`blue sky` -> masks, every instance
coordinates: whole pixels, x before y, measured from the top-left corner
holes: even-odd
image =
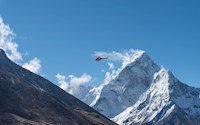
[[[110,52],[115,51],[119,52],[131,49],[140,49],[146,51],[158,65],[162,65],[173,72],[176,77],[181,81],[195,87],[200,87],[200,60],[199,56],[200,52],[199,46],[200,42],[200,2],[197,0],[162,0],[164,1],[156,0],[151,1],[139,0],[80,0],[33,0],[0,0],[0,12],[5,24],[9,24],[10,27],[16,35],[14,40],[18,45],[18,51],[23,55],[23,64],[36,57],[41,61],[41,69],[40,74],[57,84],[56,74],[80,76],[85,73],[89,74],[92,78],[90,85],[100,84],[103,81],[105,73],[100,70],[108,70],[107,61],[95,62],[93,57],[94,51],[101,51]]]

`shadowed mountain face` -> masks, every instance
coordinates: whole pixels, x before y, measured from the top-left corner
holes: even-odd
[[[0,124],[5,125],[11,125],[9,124],[18,125],[50,125],[110,125],[114,125],[114,123],[100,114],[96,111],[69,94],[65,92],[61,89],[49,81],[17,65],[9,60],[6,56],[3,50],[0,50]]]

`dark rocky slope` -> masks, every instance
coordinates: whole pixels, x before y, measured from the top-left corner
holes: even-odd
[[[114,125],[116,124],[114,123],[96,111],[69,94],[64,91],[49,81],[17,65],[8,59],[5,54],[3,50],[0,50],[0,124],[5,125],[53,125]]]

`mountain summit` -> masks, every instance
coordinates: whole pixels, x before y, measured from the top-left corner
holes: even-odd
[[[4,60],[8,60],[8,59],[3,49],[0,49],[0,61]]]
[[[119,74],[117,77],[108,84],[104,85],[101,92],[101,96],[93,107],[105,115],[110,118],[112,118],[124,110],[128,107],[135,103],[143,93],[147,90],[150,85],[153,78],[153,74],[159,70],[159,68],[150,58],[146,53],[142,53],[132,62],[127,65]]]
[[[92,88],[86,96],[82,101],[84,101],[91,106],[120,125],[131,125],[129,124],[138,125],[200,125],[200,89],[189,86],[181,82],[168,70],[164,68],[157,65],[143,50],[138,53],[137,51],[131,62],[124,67],[115,79],[114,79],[107,84],[103,84],[99,86]]]
[[[105,117],[79,100],[64,91],[49,81],[21,67],[9,60],[6,56],[5,52],[1,48],[0,53],[0,113],[0,124],[5,125],[17,124],[18,125],[68,125],[66,124],[75,125],[114,125],[115,123]]]

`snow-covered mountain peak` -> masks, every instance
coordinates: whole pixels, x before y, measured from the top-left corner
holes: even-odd
[[[162,119],[162,117],[168,115],[165,113],[170,112],[174,109],[174,104],[171,100],[170,102],[170,94],[169,87],[170,85],[169,80],[170,78],[169,71],[163,68],[161,68],[158,72],[154,73],[153,80],[150,86],[140,97],[135,104],[129,107],[128,107],[121,113],[112,119],[119,124],[128,125],[132,123],[140,124],[141,123],[147,123],[156,119],[158,119],[159,115]],[[164,110],[162,109],[166,107],[166,109]]]
[[[156,124],[156,125],[161,123],[158,123],[162,120],[170,117],[170,115],[176,116],[180,114],[173,114],[176,112],[180,113],[181,111],[186,117],[190,117],[190,116],[198,118],[200,117],[200,101],[198,97],[200,90],[195,88],[190,87],[182,83],[176,78],[174,76],[171,71],[168,70],[164,68],[161,68],[158,72],[154,73],[153,79],[151,84],[147,91],[142,94],[142,95],[135,104],[131,106],[126,108],[127,109],[112,119],[119,124],[124,125],[128,125],[133,123],[140,124],[149,124],[151,125]]]
[[[133,72],[141,73],[141,71],[143,71],[147,74],[151,74],[154,73],[154,70],[158,71],[157,70],[161,68],[150,58],[148,54],[143,51],[140,55],[141,56],[137,56],[137,58],[136,58],[130,63],[125,67],[129,67],[131,68]],[[139,75],[141,75],[140,73]]]
[[[119,74],[114,80],[109,83],[112,84],[123,84],[123,86],[126,86],[128,84],[133,84],[134,86],[134,83],[139,84],[141,83],[147,85],[145,86],[149,86],[153,78],[154,74],[160,70],[160,67],[150,58],[148,54],[143,51],[137,50],[139,51],[134,54],[139,55],[134,57],[138,57],[133,60],[133,61],[126,65]],[[133,82],[136,81],[138,82]],[[146,81],[143,81],[144,80]]]
[[[187,121],[187,123],[182,125],[192,125],[196,123],[200,123],[200,101],[199,97],[200,93],[200,89],[191,87],[179,81],[173,74],[170,70],[164,68],[159,66],[151,59],[147,53],[141,50],[133,50],[129,56],[123,57],[123,63],[118,74],[109,82],[105,84],[102,84],[90,90],[88,94],[86,94],[85,98],[80,100],[85,102],[92,107],[114,121],[121,125],[139,124],[158,125],[165,125],[169,120],[171,125],[180,125],[179,121],[183,119]]]
[[[161,68],[156,64],[154,62],[144,51],[138,50],[134,52],[133,61],[125,66],[116,78],[115,78],[107,84],[103,85],[100,95],[98,96],[98,100],[95,100],[95,104],[91,105],[98,111],[99,111],[105,115],[110,118],[112,118],[117,115],[128,107],[135,103],[139,98],[149,87],[150,86],[153,79],[154,73],[158,72]]]
[[[153,83],[157,83],[161,82],[164,83],[168,83],[169,79],[171,73],[168,72],[170,71],[162,67],[159,71],[155,73],[153,79]]]

